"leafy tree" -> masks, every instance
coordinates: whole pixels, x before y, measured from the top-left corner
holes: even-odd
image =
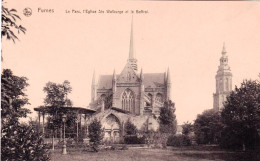
[[[25,35],[26,29],[22,26],[17,24],[16,21],[18,19],[22,20],[21,19],[16,13],[17,11],[15,9],[11,9],[9,10],[8,8],[4,7],[3,2],[4,4],[3,0],[2,0],[2,4],[1,21],[1,38],[2,40],[4,36],[5,38],[6,36],[7,40],[11,40],[15,43],[16,38],[18,41],[18,38],[14,32],[14,30],[18,32],[19,35],[20,31],[24,33]],[[1,60],[2,62],[3,60],[3,53],[2,51]]]
[[[256,81],[248,80],[250,81],[246,80],[242,83],[240,88],[236,87],[234,91],[232,91],[225,104],[223,110],[221,114],[222,121],[224,125],[224,129],[221,136],[221,146],[228,148],[239,148],[241,149],[244,144],[246,149],[252,149],[256,147],[257,143],[259,143],[259,136],[257,130],[260,130],[260,83]]]
[[[26,117],[28,113],[30,113],[31,112],[27,109],[22,107],[25,105],[30,103],[29,102],[26,94],[25,93],[26,88],[29,84],[27,82],[27,78],[25,77],[20,77],[13,75],[12,71],[9,69],[4,69],[1,78],[1,115],[2,127],[10,122],[13,123],[17,123],[19,118],[24,117]]]
[[[136,135],[137,129],[135,125],[128,119],[126,123],[125,124],[124,130],[127,136],[128,135]]]
[[[220,113],[212,109],[211,110],[207,110],[203,112],[204,113],[198,115],[194,123],[194,128],[195,138],[198,144],[205,144],[218,143],[220,135],[221,129],[222,129]]]
[[[164,107],[160,108],[159,125],[159,130],[158,137],[156,137],[160,140],[155,141],[159,143],[164,147],[162,148],[166,148],[167,142],[169,136],[176,133],[177,127],[177,123],[175,113],[174,115],[175,109],[175,104],[170,100],[165,102],[164,103]]]
[[[2,21],[1,32],[1,38],[6,37],[8,40],[12,40],[14,43],[16,39],[18,39],[19,38],[15,35],[14,31],[15,29],[18,33],[22,32],[25,33],[26,31],[26,29],[22,26],[17,24],[16,20],[18,19],[21,20],[21,19],[16,13],[18,12],[14,9],[10,9],[10,10],[2,5],[2,18],[1,23]],[[2,3],[4,3],[3,0]]]
[[[188,135],[193,131],[193,127],[192,123],[188,122],[187,122],[183,124],[182,127],[182,134],[184,135]]]
[[[175,104],[171,101],[169,100],[164,103],[164,107],[160,108],[159,125],[159,131],[162,133],[173,134],[177,133],[176,132],[177,127],[176,129],[177,124],[176,117],[174,113],[175,113]]]
[[[2,123],[1,130],[1,160],[27,160],[38,161],[49,160],[49,156],[48,151],[46,146],[43,142],[42,136],[38,134],[33,126],[20,124],[19,122],[19,118],[24,117],[30,112],[28,109],[23,108],[24,105],[29,104],[28,99],[25,93],[24,94],[25,88],[28,86],[27,79],[28,78],[15,76],[10,69],[4,69],[2,74],[1,81],[1,115],[2,115],[1,119]]]
[[[92,142],[94,147],[94,150],[97,151],[97,148],[96,148],[100,143],[103,138],[104,134],[102,128],[101,122],[99,121],[95,118],[90,124],[88,128],[89,130],[89,135],[88,135],[90,139],[90,142]]]
[[[51,106],[54,108],[58,108],[66,106],[72,106],[72,104],[71,100],[67,98],[67,96],[70,92],[71,94],[72,89],[69,81],[65,80],[62,84],[52,83],[54,82],[48,82],[44,88],[43,91],[47,94],[45,99],[44,100],[45,105],[47,106]]]
[[[45,106],[49,106],[49,111],[51,114],[50,116],[53,122],[54,127],[57,128],[61,128],[62,126],[62,118],[63,114],[66,114],[68,119],[66,120],[71,120],[70,113],[69,113],[64,110],[62,110],[62,107],[68,106],[72,106],[72,101],[66,97],[70,92],[71,94],[72,89],[69,81],[65,80],[62,84],[52,83],[54,82],[48,82],[44,88],[43,87],[43,91],[47,94],[44,100]]]

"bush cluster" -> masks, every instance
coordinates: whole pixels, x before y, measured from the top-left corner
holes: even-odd
[[[1,159],[4,160],[22,160],[39,161],[43,161],[50,160],[48,148],[46,144],[44,144],[43,137],[39,135],[37,131],[29,125],[15,124],[13,124],[9,126],[5,126],[2,128],[1,147],[2,145],[1,152]]]
[[[170,135],[172,136],[168,137],[167,144],[167,146],[190,146],[191,144],[191,139],[186,135]]]
[[[146,137],[145,136],[139,137],[136,135],[128,135],[130,136],[125,136],[124,139],[124,143],[127,144],[145,144]]]

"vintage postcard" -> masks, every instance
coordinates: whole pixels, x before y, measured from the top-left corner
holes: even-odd
[[[260,157],[258,153],[260,142],[260,36],[260,3],[256,1],[137,1],[115,0],[111,1],[75,0],[2,0],[1,69],[1,150],[1,160],[143,160],[258,160]]]

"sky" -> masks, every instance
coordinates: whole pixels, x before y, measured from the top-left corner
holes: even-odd
[[[2,40],[2,53],[5,60],[1,63],[2,68],[10,68],[15,75],[27,77],[30,85],[26,92],[31,104],[25,106],[33,111],[35,107],[43,105],[43,100],[46,95],[42,90],[48,81],[60,83],[67,79],[71,84],[73,92],[67,96],[73,101],[73,105],[87,108],[91,98],[91,82],[94,69],[97,75],[102,74],[112,74],[114,69],[118,74],[122,71],[127,61],[129,50],[131,20],[133,14],[134,38],[135,49],[139,70],[142,68],[144,73],[155,73],[164,72],[169,67],[171,73],[172,89],[172,99],[175,103],[178,124],[188,121],[194,121],[197,115],[208,109],[213,108],[213,94],[215,90],[215,78],[223,45],[225,43],[233,78],[233,86],[238,85],[245,79],[257,79],[260,72],[260,3],[247,1],[239,2],[197,2],[165,1],[161,2],[155,1],[110,1],[98,0],[93,2],[88,0],[84,1],[76,0],[72,2],[68,0],[58,0],[54,2],[50,0],[7,0],[5,6],[16,9],[22,20],[17,22],[27,29],[26,35],[18,34],[19,40],[15,44],[11,41]],[[28,17],[23,15],[23,10],[28,7],[32,9],[32,15]],[[94,11],[104,10],[104,13],[83,13],[83,10]],[[121,11],[124,13],[107,13],[107,10]],[[82,13],[71,13],[73,9]],[[35,117],[37,113],[33,112],[30,116]],[[41,12],[47,10],[54,10],[54,12]],[[136,10],[141,11],[136,14]]]

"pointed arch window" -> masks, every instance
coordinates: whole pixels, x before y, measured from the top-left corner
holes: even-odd
[[[130,112],[133,113],[135,112],[135,101],[134,92],[129,89],[127,89],[123,92],[122,97],[122,109]]]

